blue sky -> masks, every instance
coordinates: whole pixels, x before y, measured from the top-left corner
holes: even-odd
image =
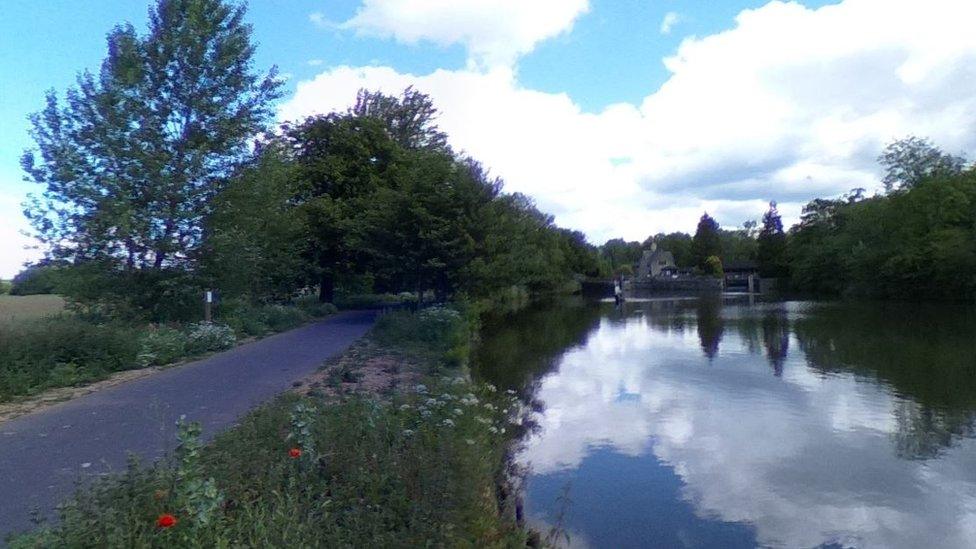
[[[340,0],[251,0],[248,14],[258,44],[257,67],[277,65],[288,81],[280,112],[284,119],[345,107],[360,85],[394,92],[410,83],[431,94],[443,112],[442,125],[453,137],[455,146],[482,160],[514,190],[529,193],[562,224],[584,230],[596,242],[618,235],[637,239],[662,230],[691,230],[701,211],[708,210],[729,227],[760,216],[768,200],[778,200],[789,221],[810,198],[872,183],[878,178],[872,162],[883,142],[910,132],[928,135],[954,152],[971,152],[975,136],[950,122],[976,111],[960,87],[971,76],[976,46],[960,22],[973,15],[973,1],[852,0],[784,2],[752,0]],[[148,0],[6,0],[0,24],[0,211],[0,276],[10,276],[28,256],[16,231],[25,227],[17,206],[35,186],[22,181],[18,157],[31,144],[26,116],[42,106],[45,89],[66,90],[79,70],[97,68],[105,52],[104,37],[114,24],[127,21],[144,28]]]

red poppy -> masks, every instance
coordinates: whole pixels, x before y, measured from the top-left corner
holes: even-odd
[[[300,457],[302,453],[301,449],[296,447],[289,450],[289,456],[294,459]]]
[[[175,516],[168,513],[164,513],[158,517],[156,522],[156,526],[160,528],[169,528],[174,526],[177,524],[177,520]]]

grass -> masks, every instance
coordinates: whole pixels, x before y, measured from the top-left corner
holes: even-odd
[[[100,480],[93,487],[81,490],[60,511],[60,523],[11,540],[11,547],[88,547],[92,546],[169,547],[293,546],[298,547],[525,547],[530,535],[516,524],[514,502],[497,497],[499,482],[506,477],[508,442],[521,409],[513,395],[497,394],[492,386],[474,386],[455,368],[443,342],[452,341],[462,317],[450,315],[451,323],[436,320],[445,332],[441,337],[430,334],[432,320],[415,315],[391,317],[378,327],[372,338],[397,339],[396,348],[406,345],[432,362],[424,369],[441,374],[383,399],[367,393],[326,397],[286,395],[250,413],[237,428],[220,435],[210,447],[200,448],[193,426],[182,425],[180,445],[171,460],[148,468],[133,463],[125,474]],[[174,526],[159,526],[161,516],[175,519]],[[404,336],[412,331],[427,338],[421,341]]]
[[[56,315],[64,311],[65,301],[58,295],[36,295],[22,296],[0,295],[0,330],[6,329],[19,323]]]

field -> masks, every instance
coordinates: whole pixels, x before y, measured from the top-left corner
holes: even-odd
[[[59,295],[40,295],[20,296],[0,295],[0,328],[27,320],[40,318],[57,314],[64,310],[65,302]]]

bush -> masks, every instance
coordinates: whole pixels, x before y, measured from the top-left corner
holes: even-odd
[[[259,320],[271,330],[277,332],[284,331],[299,326],[310,319],[309,315],[302,310],[296,307],[288,307],[280,305],[267,305],[256,310]]]
[[[12,282],[5,280],[0,280],[0,295],[4,295],[10,293],[12,286]]]
[[[336,299],[336,305],[340,310],[359,309],[374,309],[409,304],[415,304],[417,301],[416,295],[408,292],[403,292],[399,294],[362,294],[339,296]]]
[[[434,353],[447,365],[456,366],[465,362],[467,358],[471,331],[474,325],[471,319],[456,309],[447,307],[432,307],[419,312],[403,311],[396,311],[385,314],[378,319],[373,332],[378,340],[383,343],[405,347],[411,350]]]
[[[187,332],[187,343],[186,348],[188,353],[195,354],[223,350],[233,346],[236,341],[236,337],[232,328],[226,325],[213,323],[202,322],[189,325]]]
[[[139,338],[133,328],[117,323],[93,324],[75,317],[63,316],[25,322],[0,332],[0,401],[7,400],[17,395],[33,394],[46,388],[69,385],[102,378],[110,373],[133,368],[138,364],[136,358],[140,351]]]
[[[148,366],[169,364],[184,358],[187,354],[189,343],[189,339],[186,333],[178,329],[165,326],[150,326],[143,334],[140,340],[141,349],[137,358],[139,365],[144,367]]]
[[[321,303],[316,296],[304,296],[295,300],[295,305],[301,310],[313,317],[322,317],[334,314],[339,310],[333,303]]]

